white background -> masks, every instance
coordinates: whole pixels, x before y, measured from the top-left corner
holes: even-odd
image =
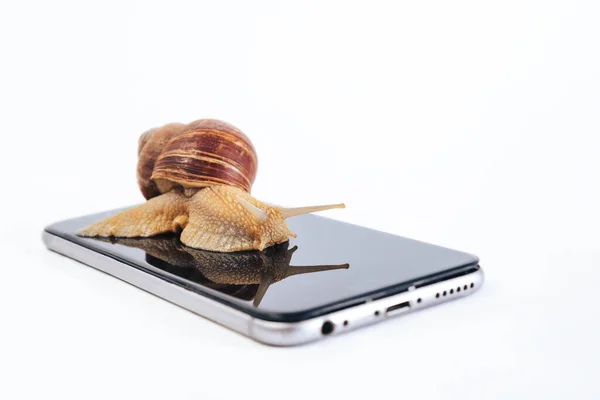
[[[600,278],[600,160],[600,3],[592,1],[522,1],[260,2],[4,2],[0,5],[1,251],[0,396],[4,398],[285,399],[401,398],[434,399],[599,398]],[[307,346],[284,349],[263,346],[117,280],[44,249],[39,236],[44,225],[62,219],[141,202],[135,179],[137,140],[142,131],[171,121],[185,122],[206,117],[220,118],[238,126],[251,137],[259,153],[259,172],[252,194],[263,200],[291,206],[344,201],[348,209],[329,212],[328,216],[478,254],[487,273],[484,288],[472,297]]]

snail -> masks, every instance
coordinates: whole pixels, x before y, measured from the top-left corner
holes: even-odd
[[[77,235],[89,237],[148,237],[171,232],[180,233],[180,241],[189,247],[220,252],[230,252],[250,250],[262,250],[270,246],[288,241],[290,237],[296,237],[284,221],[289,217],[336,208],[345,208],[344,204],[288,208],[281,208],[267,204],[252,197],[250,191],[257,172],[257,156],[253,145],[246,135],[234,126],[219,120],[203,119],[186,125],[174,123],[150,130],[142,134],[139,141],[137,174],[139,187],[147,201],[143,204],[92,224],[80,231]]]
[[[148,238],[97,238],[98,240],[140,249],[146,252],[146,262],[165,271],[222,292],[247,300],[253,300],[253,306],[258,307],[271,284],[296,275],[349,268],[349,264],[329,265],[295,266],[290,265],[293,253],[297,250],[297,245],[289,249],[287,243],[278,244],[261,251],[249,251],[230,253],[219,253],[195,249],[182,245],[176,237],[161,237]]]

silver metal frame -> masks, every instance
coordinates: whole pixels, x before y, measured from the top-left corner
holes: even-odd
[[[132,267],[123,268],[124,264],[114,259],[44,231],[42,240],[49,249],[67,256],[120,279],[197,314],[265,344],[280,346],[291,346],[311,342],[327,336],[333,336],[375,323],[403,314],[439,304],[471,294],[483,284],[484,276],[481,268],[472,273],[419,288],[410,288],[409,291],[372,301],[325,315],[297,322],[276,322],[259,319],[228,306]],[[388,307],[408,301],[409,306],[387,313]],[[328,322],[333,325],[333,331],[325,336],[322,331],[323,325]]]

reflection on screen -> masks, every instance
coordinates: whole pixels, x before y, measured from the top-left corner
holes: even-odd
[[[299,246],[289,247],[289,242],[284,243],[270,247],[262,251],[249,251],[229,253],[223,253],[200,250],[183,245],[175,235],[149,238],[93,238],[97,240],[139,249],[143,250],[146,254],[146,262],[162,270],[199,284],[243,300],[252,301],[254,307],[258,307],[270,286],[275,283],[292,276],[339,269],[348,269],[350,264],[297,266],[290,265],[293,253],[297,250]]]

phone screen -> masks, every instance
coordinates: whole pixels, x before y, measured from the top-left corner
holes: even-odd
[[[291,321],[309,318],[366,301],[407,290],[412,285],[421,286],[439,279],[441,273],[458,275],[471,272],[477,268],[478,259],[473,255],[313,215],[299,216],[286,221],[298,238],[263,250],[231,253],[219,253],[190,248],[182,244],[176,235],[167,235],[149,238],[84,238],[76,236],[76,232],[88,225],[122,210],[115,211],[59,222],[45,229],[51,233],[124,262],[123,268],[135,267],[264,319]]]

